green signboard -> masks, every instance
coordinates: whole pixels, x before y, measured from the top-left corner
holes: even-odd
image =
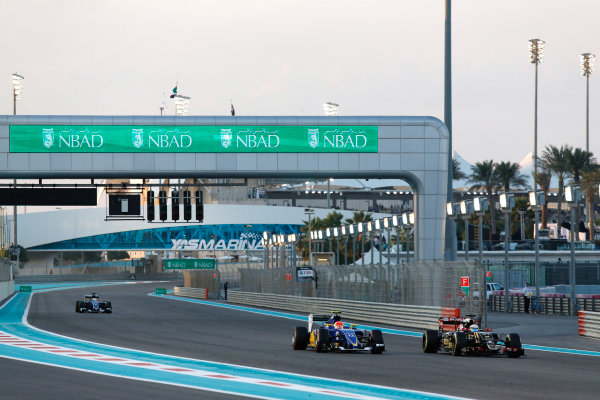
[[[10,152],[15,153],[293,153],[376,153],[378,149],[378,126],[174,126],[133,126],[91,125],[87,126],[55,125],[10,125]]]
[[[30,286],[25,286],[21,285],[19,291],[22,292],[32,292],[32,287]]]
[[[183,270],[210,269],[215,269],[215,259],[164,259],[165,264],[164,269]]]
[[[156,288],[155,290],[155,294],[160,295],[166,295],[167,293],[167,289],[165,288]]]

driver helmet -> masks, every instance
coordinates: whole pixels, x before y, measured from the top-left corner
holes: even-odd
[[[478,325],[474,323],[474,324],[471,325],[470,328],[471,331],[476,332],[479,330],[479,326]]]
[[[470,327],[474,324],[474,320],[471,318],[467,318],[464,323],[465,328],[469,328]]]
[[[342,322],[340,321],[336,321],[334,324],[335,329],[343,329],[344,327]]]

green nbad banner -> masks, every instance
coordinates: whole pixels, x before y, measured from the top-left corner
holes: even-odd
[[[164,269],[188,270],[203,269],[215,269],[215,259],[164,259],[165,264]]]
[[[91,125],[87,126],[73,125],[12,125],[10,129],[10,142],[9,151],[13,153],[294,153],[378,153],[378,126],[176,126],[133,126]]]

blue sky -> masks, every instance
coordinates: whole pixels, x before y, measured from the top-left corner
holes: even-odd
[[[12,114],[11,73],[16,72],[26,77],[24,95],[18,106],[18,114],[158,115],[162,98],[167,97],[167,113],[174,113],[174,105],[168,97],[177,80],[180,94],[191,96],[190,115],[228,115],[231,98],[239,115],[323,115],[322,103],[329,100],[341,104],[340,115],[430,115],[443,119],[443,62],[444,0],[319,1],[273,0],[148,1],[86,0],[7,0],[0,2],[2,63],[0,67],[0,114]],[[521,161],[533,148],[533,103],[534,69],[528,58],[528,39],[539,37],[546,41],[545,59],[539,70],[539,152],[546,144],[585,146],[585,78],[580,74],[579,54],[586,51],[600,55],[600,2],[591,0],[560,1],[556,0],[453,1],[453,111],[454,149],[471,163],[492,158],[497,161]],[[600,155],[598,110],[600,106],[600,75],[590,79],[590,150]]]

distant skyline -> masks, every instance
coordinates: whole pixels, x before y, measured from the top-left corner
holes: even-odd
[[[190,96],[190,115],[230,115],[231,100],[238,115],[323,115],[323,103],[330,101],[340,104],[339,115],[429,115],[443,120],[443,80],[444,0],[321,1],[239,0],[158,2],[154,1],[7,0],[0,3],[3,64],[0,69],[0,114],[12,114],[11,74],[16,72],[25,77],[24,96],[17,106],[18,114],[51,115],[160,115],[160,105],[165,99],[169,116],[174,114],[174,101],[168,97],[177,82],[179,94]],[[600,2],[589,0],[566,2],[555,0],[506,1],[456,0],[452,3],[453,31],[453,149],[471,163],[487,160],[520,162],[533,149],[534,67],[529,61],[528,40],[536,37],[546,41],[544,60],[539,69],[538,156],[547,144],[585,147],[585,80],[580,71],[579,53],[590,52],[600,57]],[[590,77],[590,151],[600,157],[600,120],[597,116],[600,105],[600,70]]]

